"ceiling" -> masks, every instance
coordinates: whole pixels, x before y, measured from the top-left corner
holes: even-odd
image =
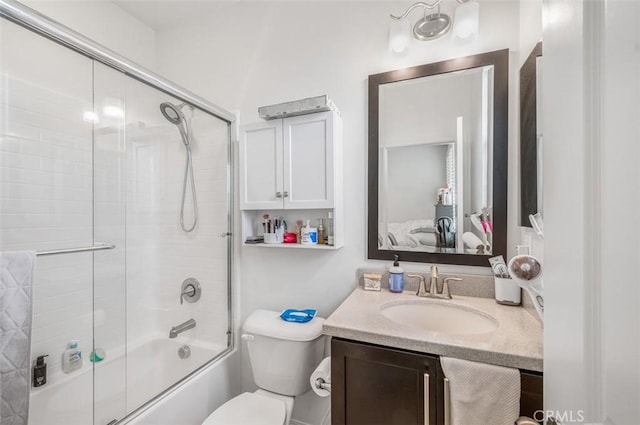
[[[158,30],[180,24],[189,21],[201,20],[220,6],[219,2],[209,1],[185,1],[177,0],[173,1],[139,0],[118,0],[112,2],[143,23],[155,30]]]

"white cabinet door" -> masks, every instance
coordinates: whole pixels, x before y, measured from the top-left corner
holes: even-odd
[[[244,126],[241,132],[239,151],[240,165],[239,163],[240,203],[240,209],[279,209],[283,207],[283,171],[282,152],[283,148],[282,125],[282,120],[274,120],[261,123]]]
[[[331,112],[324,112],[283,119],[284,143],[284,207],[292,209],[317,208],[334,208],[334,137],[340,137],[334,133],[334,121],[337,117]]]

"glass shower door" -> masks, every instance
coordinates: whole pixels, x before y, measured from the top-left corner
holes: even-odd
[[[93,132],[94,146],[93,169],[94,203],[94,238],[98,241],[105,241],[115,245],[115,249],[94,255],[93,340],[93,349],[88,360],[94,365],[94,425],[105,425],[126,415],[126,254],[126,179],[125,76],[121,73],[94,61],[93,68]]]
[[[126,80],[127,203],[127,412],[131,411],[163,392],[222,352],[227,347],[228,315],[228,239],[222,236],[228,231],[228,209],[227,205],[229,138],[228,127],[225,122],[132,79]],[[160,105],[168,101],[180,117],[171,123],[161,112]],[[190,149],[192,158],[190,171],[187,164]]]
[[[228,123],[189,105],[22,27],[0,18],[0,250],[43,250],[92,246],[97,243],[114,244],[115,249],[37,257],[30,361],[47,354],[48,380],[46,386],[31,389],[29,425],[104,425],[120,419],[149,402],[224,352],[230,346],[229,247],[230,136]],[[70,342],[77,341],[82,355],[82,368],[63,371],[62,358]],[[169,101],[182,116],[184,128],[162,116],[159,105]]]
[[[92,61],[6,20],[0,21],[0,250],[54,250],[66,248],[91,246],[93,242],[93,193],[92,182],[93,122],[87,119],[93,109]],[[81,368],[63,371],[62,359],[69,343],[76,340],[83,355],[92,352],[93,328],[93,253],[70,253],[37,257],[33,289],[31,348],[31,364],[38,356],[47,355],[47,385],[31,389],[29,423],[33,425],[72,424],[91,424],[93,420],[93,380],[92,365],[85,357]]]

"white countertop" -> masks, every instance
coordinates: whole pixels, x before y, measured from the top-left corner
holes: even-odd
[[[328,317],[323,326],[323,334],[336,337],[414,351],[458,358],[533,371],[543,371],[542,325],[523,308],[501,305],[491,298],[483,298],[459,296],[454,295],[453,300],[438,300],[417,297],[414,292],[405,291],[401,294],[392,293],[387,290],[377,291],[366,291],[359,287]],[[463,306],[478,310],[491,316],[499,322],[498,329],[487,333],[472,335],[450,334],[419,329],[414,327],[401,325],[385,317],[380,310],[383,304],[405,300],[412,301],[421,300]]]

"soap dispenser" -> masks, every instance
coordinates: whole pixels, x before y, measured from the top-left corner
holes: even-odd
[[[37,356],[36,364],[33,369],[33,387],[35,388],[40,387],[46,384],[47,380],[47,366],[45,362],[45,357],[48,357],[48,355]]]
[[[399,293],[403,292],[404,288],[404,278],[403,269],[399,265],[399,256],[395,254],[393,266],[389,270],[389,290],[395,293]]]

